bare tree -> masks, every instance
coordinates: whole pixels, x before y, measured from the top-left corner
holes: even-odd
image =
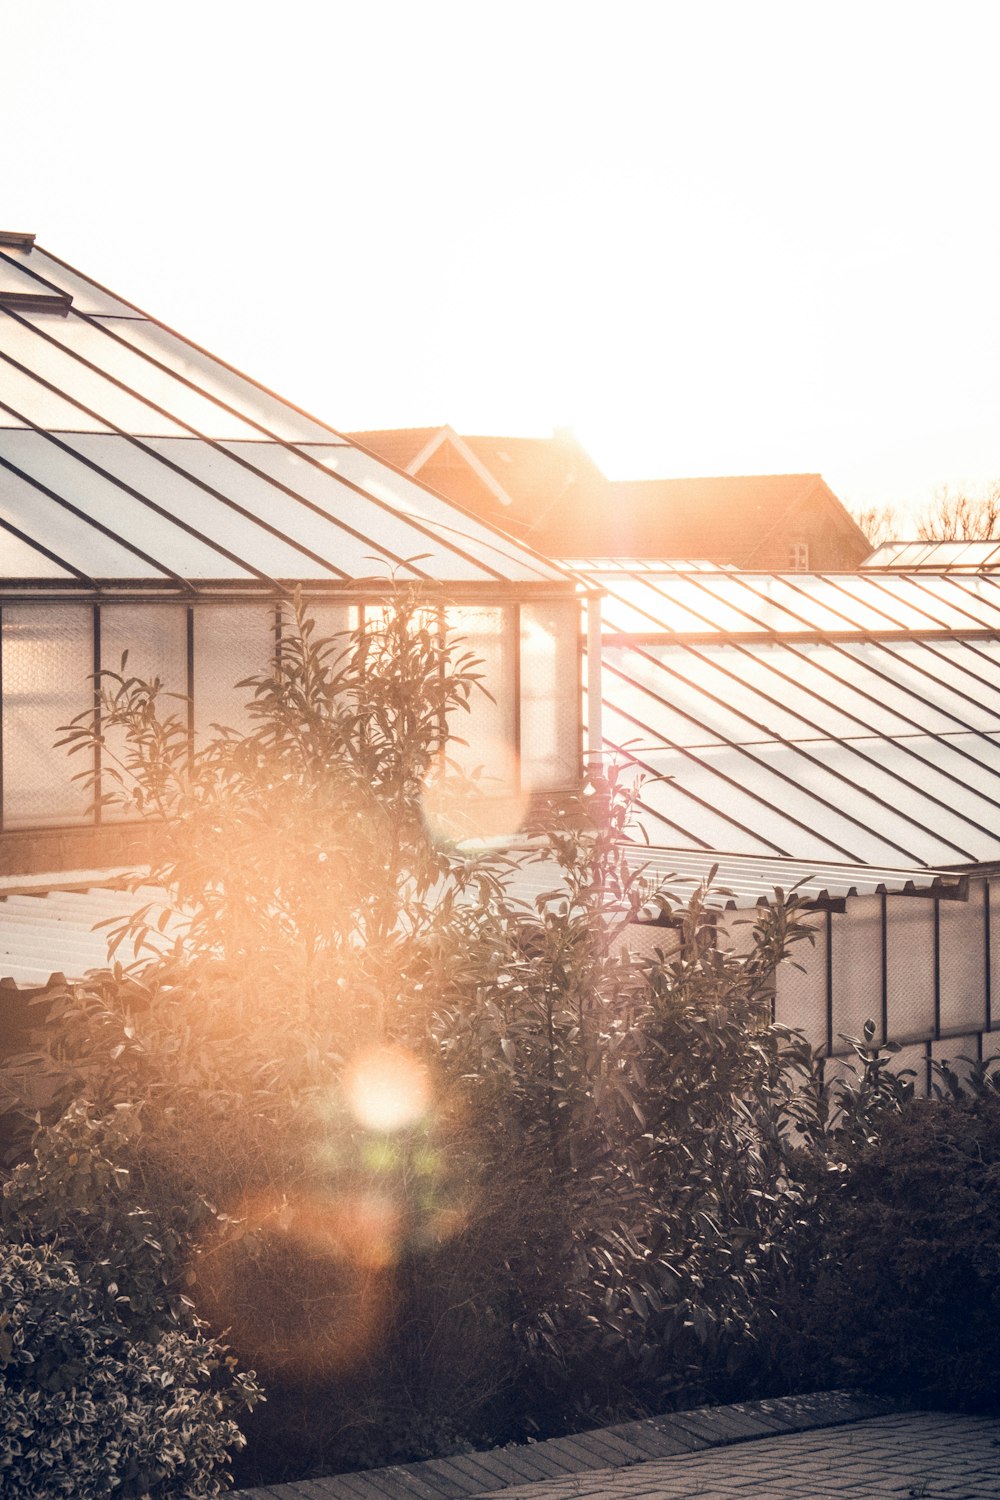
[[[888,541],[898,539],[899,533],[896,509],[891,505],[872,505],[851,511],[853,519],[866,536],[873,550]]]
[[[962,490],[953,490],[947,485],[940,486],[935,490],[933,498],[918,518],[917,533],[921,540],[986,540],[1000,537],[1000,480],[977,493],[967,493]]]

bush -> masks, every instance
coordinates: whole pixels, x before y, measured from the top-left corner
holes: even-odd
[[[153,1500],[182,1493],[191,1500],[218,1495],[228,1448],[242,1443],[238,1426],[226,1413],[231,1405],[230,1390],[239,1381],[215,1344],[177,1331],[162,1333],[155,1343],[134,1339],[122,1324],[106,1316],[68,1258],[51,1248],[1,1243],[0,1248],[0,1489],[11,1500],[48,1500],[68,1496],[99,1500],[111,1494]]]
[[[973,1410],[996,1409],[1000,1390],[1000,1073],[981,1069],[972,1088],[964,1089],[951,1074],[952,1087],[929,1099],[900,1098],[895,1109],[882,1109],[866,1135],[845,1136],[813,1165],[817,1197],[808,1232],[799,1241],[795,1278],[778,1301],[778,1321],[771,1337],[773,1365],[798,1387],[852,1384],[934,1405]]]
[[[456,843],[446,813],[484,798],[448,761],[446,736],[479,686],[476,665],[436,633],[437,613],[406,597],[349,637],[321,642],[301,615],[268,673],[253,681],[250,732],[219,732],[192,756],[184,717],[162,716],[157,686],[111,673],[99,722],[80,722],[68,738],[84,748],[102,734],[104,772],[116,764],[127,806],[159,816],[153,877],[173,891],[187,938],[135,969],[98,974],[55,999],[41,1062],[54,1104],[35,1143],[36,1168],[16,1171],[7,1187],[8,1214],[27,1213],[37,1238],[66,1246],[102,1297],[122,1298],[137,1342],[167,1326],[194,1332],[192,1303],[262,1375],[269,1403],[243,1423],[250,1445],[237,1477],[259,1483],[510,1440],[531,1430],[727,1392],[754,1336],[753,1312],[769,1297],[804,1190],[789,1173],[782,1124],[794,1091],[797,1057],[769,1024],[768,988],[774,967],[801,932],[792,900],[762,915],[743,953],[721,951],[701,892],[686,909],[661,892],[661,905],[678,925],[677,950],[640,962],[621,948],[628,920],[651,893],[621,856],[633,799],[610,770],[544,823],[553,887],[527,903],[511,894],[515,855]],[[122,939],[155,938],[156,912],[123,925]]]

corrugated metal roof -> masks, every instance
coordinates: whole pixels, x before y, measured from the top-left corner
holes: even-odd
[[[489,585],[570,582],[564,570],[344,438],[30,242],[30,237],[0,237],[0,577],[7,588],[22,584],[69,590],[151,583],[166,591],[194,592],[213,584],[268,589],[296,581],[336,588],[360,579],[404,578]]]
[[[108,928],[99,924],[118,921],[145,904],[163,902],[163,892],[153,887],[141,887],[135,891],[96,886],[79,889],[65,889],[75,878],[65,873],[37,878],[58,883],[59,889],[25,889],[0,897],[0,983],[8,987],[39,989],[59,978],[78,979],[91,970],[108,966]],[[115,957],[126,965],[137,957],[132,950],[120,949]],[[91,872],[94,879],[105,878],[108,872]]]
[[[1000,860],[1000,577],[834,575],[644,572],[641,576],[598,567],[587,572],[593,586],[603,588],[603,683],[605,743],[652,777],[641,791],[645,832],[656,845],[812,862],[828,861],[884,868],[944,868]]]
[[[108,886],[107,881],[124,880],[126,871],[85,871],[44,874],[0,882],[0,987],[36,990],[63,979],[74,980],[108,965],[108,922],[116,923],[143,905],[164,903],[164,892],[156,886]],[[796,861],[638,846],[628,851],[629,863],[655,887],[666,889],[681,902],[711,876],[710,908],[746,909],[770,899],[776,889],[795,891],[804,899],[816,902],[841,900],[849,896],[898,892],[962,893],[962,878],[950,872]],[[559,866],[545,855],[544,843],[536,841],[521,852],[537,855],[519,868],[511,881],[511,896],[526,903],[560,888]],[[140,955],[123,947],[114,956],[125,965]],[[645,909],[645,920],[654,920],[659,910],[652,904]],[[172,925],[168,924],[165,942],[169,942]]]

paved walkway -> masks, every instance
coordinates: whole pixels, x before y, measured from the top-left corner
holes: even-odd
[[[242,1500],[484,1500],[487,1496],[513,1500],[686,1500],[876,1500],[889,1496],[928,1500],[1000,1500],[1000,1419],[938,1412],[903,1412],[889,1402],[850,1393],[834,1392],[683,1412],[528,1445],[244,1491]]]

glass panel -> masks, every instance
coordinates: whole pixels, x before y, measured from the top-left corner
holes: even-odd
[[[283,541],[281,537],[263,530],[254,519],[243,515],[159,461],[154,452],[166,441],[172,461],[184,467],[189,454],[203,446],[195,442],[153,439],[149,446],[154,448],[152,455],[119,437],[89,438],[74,435],[65,439],[73,449],[88,456],[143,495],[151,499],[207,539],[233,552],[240,561],[272,578],[308,578],[323,575],[323,567]],[[232,575],[232,564],[220,553],[209,577],[223,577]],[[272,523],[281,523],[284,519],[276,497],[272,499]],[[227,470],[224,483],[236,494],[229,465],[221,456],[218,461]],[[151,521],[147,523],[153,534],[162,522],[150,511]],[[164,555],[161,548],[149,546],[158,559]]]
[[[22,579],[47,579],[72,580],[73,574],[57,564],[26,542],[0,527],[0,579],[6,581]],[[0,514],[7,515],[9,508],[0,496]],[[51,550],[55,549],[50,542]]]
[[[366,536],[355,538],[327,514],[300,502],[295,495],[315,499],[315,490],[320,489],[327,503],[342,489],[327,475],[277,443],[225,444],[225,453],[191,440],[180,444],[155,440],[151,446],[221,492],[236,499],[243,508],[270,524],[279,523],[283,534],[334,565],[329,569],[303,555],[285,566],[296,568],[295,573],[281,572],[282,577],[325,577],[336,568],[339,576],[362,577],[376,574],[384,580],[391,572],[391,562],[381,554],[380,544]],[[352,497],[352,507],[362,510],[369,529],[379,524],[379,514],[362,498]],[[257,474],[227,457],[232,451],[257,469]],[[294,492],[291,496],[275,488],[270,475]]]
[[[106,423],[88,416],[62,397],[47,390],[28,375],[5,364],[3,368],[2,401],[4,405],[0,407],[0,425],[15,427],[27,423],[33,423],[44,430],[59,431],[106,431]],[[8,413],[6,406],[14,409]]]
[[[3,789],[5,826],[14,827],[88,822],[87,809],[92,794],[72,778],[89,765],[82,755],[68,757],[65,749],[54,747],[59,728],[93,703],[93,615],[90,607],[79,605],[18,605],[5,607],[2,612]]]
[[[521,677],[520,735],[522,787],[531,791],[573,787],[579,781],[581,753],[581,691],[578,649],[580,634],[580,606],[574,599],[563,603],[521,605]]]
[[[314,627],[311,637],[313,641],[336,640],[339,647],[349,645],[348,634],[358,629],[361,611],[357,605],[319,600],[306,601],[305,609],[307,620],[312,620]],[[291,611],[287,609],[283,612],[285,622],[283,628],[287,631],[294,628]]]
[[[130,604],[126,605],[102,605],[101,610],[101,669],[120,672],[123,652],[129,652],[124,674],[150,682],[159,677],[163,685],[158,701],[161,717],[176,717],[187,723],[187,704],[174,695],[187,696],[187,617],[186,608],[168,605]],[[119,764],[126,751],[124,732],[110,728],[105,730],[102,763],[109,766]],[[123,816],[121,808],[109,807],[104,814],[106,820],[112,821]],[[102,787],[106,791],[115,791],[114,785],[109,781]]]
[[[602,653],[602,685],[604,696],[624,721],[633,720],[628,738],[641,744],[650,743],[658,747],[667,742],[688,746],[720,745],[721,739],[703,722],[697,722],[673,703],[673,681],[650,656],[640,656],[628,647],[606,646]]]
[[[205,437],[257,439],[261,436],[258,430],[190,387],[172,373],[142,355],[113,334],[117,331],[112,321],[89,322],[72,316],[65,319],[50,319],[44,327],[62,345],[95,364],[140,396],[161,407],[178,421],[189,424]],[[134,432],[177,435],[182,429],[143,403],[129,402],[130,408],[140,413]],[[80,388],[73,384],[73,394],[80,394]],[[86,374],[84,366],[76,365]],[[100,410],[110,410],[105,404]]]
[[[25,260],[24,252],[18,253],[15,247],[4,246],[0,258],[0,292],[7,291],[32,295],[52,295],[52,289],[30,275],[27,266],[13,265],[3,257],[8,256]]]
[[[890,896],[887,903],[888,1033],[890,1039],[929,1034],[934,1027],[934,919],[933,902],[927,899]]]
[[[133,317],[137,315],[135,310],[81,275],[62,265],[36,246],[31,252],[8,252],[18,258],[44,278],[72,296],[74,308],[81,312],[100,314],[119,313]]]
[[[79,461],[75,450],[96,462],[109,461],[115,452],[128,446],[123,438],[63,435],[71,451],[59,447],[38,433],[8,431],[0,434],[3,451],[12,462],[101,523],[112,532],[152,556],[155,562],[185,578],[248,578],[248,572],[205,543],[174,525],[169,517],[161,517],[113,483]],[[130,576],[138,578],[161,576],[138,557]]]
[[[48,548],[93,579],[148,577],[151,571],[148,565],[80,518],[58,505],[34,486],[0,466],[0,517],[43,541]],[[67,576],[62,570],[6,533],[0,532],[0,574],[6,579]],[[0,435],[0,448],[5,446]]]
[[[825,918],[819,913],[808,920],[815,932],[815,946],[804,943],[797,946],[791,959],[781,963],[776,972],[775,1020],[780,1024],[803,1032],[812,1047],[825,1045],[827,1039],[826,949],[827,939]]]
[[[41,325],[47,333],[51,323],[53,336],[59,344],[51,342],[32,327],[9,320],[2,330],[3,349],[23,364],[33,373],[52,383],[69,398],[82,403],[96,412],[96,418],[77,410],[72,421],[57,424],[83,430],[108,429],[113,425],[135,434],[162,432],[172,436],[182,436],[183,429],[152,411],[149,407],[76,359],[60,345],[66,340],[66,320],[54,316]],[[12,397],[5,397],[15,407],[19,403]],[[36,420],[33,410],[27,412]]]
[[[468,607],[452,607],[445,611],[450,643],[455,647],[455,660],[470,652],[476,663],[470,669],[482,675],[482,685],[490,695],[474,688],[469,701],[469,712],[453,711],[449,720],[449,733],[466,742],[463,746],[454,738],[449,740],[448,755],[469,774],[480,771],[483,790],[500,795],[518,787],[514,729],[515,642],[513,636],[513,611],[508,607]]]
[[[200,351],[181,337],[148,320],[108,320],[108,327],[137,351],[177,372],[198,387],[209,399],[214,398],[267,430],[261,436],[271,435],[283,441],[337,444],[344,440],[320,423],[300,414],[278,397],[258,387],[250,380],[211,355]],[[219,418],[224,415],[220,405]]]
[[[982,1054],[984,1059],[1000,1056],[1000,1030],[996,1030],[984,1034],[982,1038]],[[995,1073],[995,1069],[990,1071]]]
[[[985,934],[983,885],[977,883],[970,885],[968,902],[943,901],[939,904],[940,920],[940,1021],[942,1031],[965,1027],[977,1029],[985,1025]]]
[[[196,734],[203,737],[215,723],[244,731],[253,724],[245,708],[252,695],[249,689],[238,689],[234,686],[241,679],[267,671],[275,649],[274,608],[263,605],[222,605],[198,605],[194,612],[194,709]]]
[[[882,1025],[881,958],[882,946],[882,902],[880,896],[867,896],[849,899],[845,913],[832,915],[832,962],[834,1047],[843,1046],[843,1036],[861,1039],[866,1020],[873,1020],[880,1036]]]

